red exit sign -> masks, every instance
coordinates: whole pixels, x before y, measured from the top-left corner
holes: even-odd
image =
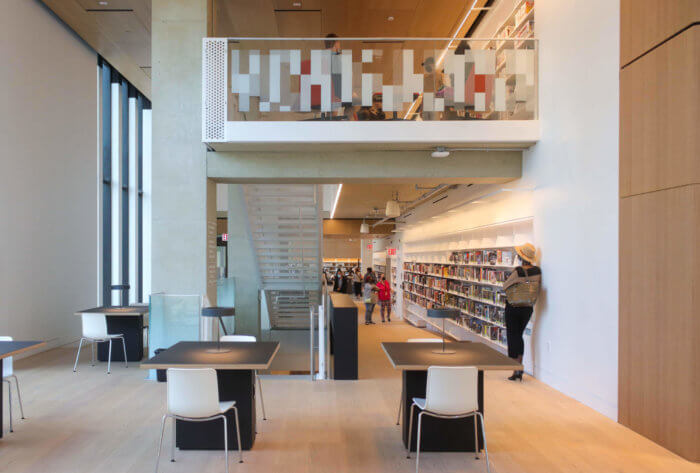
[[[367,244],[367,249],[370,250],[374,247],[373,246],[370,242],[370,244]]]
[[[222,234],[222,241],[228,241],[228,235],[229,234],[226,233]]]
[[[396,254],[396,248],[388,248],[387,250],[387,254],[390,256],[395,256]]]

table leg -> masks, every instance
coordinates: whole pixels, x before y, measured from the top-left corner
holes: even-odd
[[[424,415],[422,419],[421,451],[474,451],[475,442],[474,437],[474,417],[459,419],[441,419]],[[427,371],[404,371],[402,377],[404,398],[402,399],[403,405],[402,437],[403,445],[407,446],[411,406],[413,398],[425,398],[427,375]],[[478,371],[478,403],[480,412],[484,414],[483,379],[483,371]],[[413,421],[414,431],[411,444],[411,451],[415,451],[417,434],[415,430],[418,424],[417,419],[419,411],[416,407]],[[483,446],[482,435],[479,422],[478,426],[479,449]]]
[[[235,400],[239,412],[241,443],[244,450],[252,449],[255,439],[256,431],[255,376],[253,370],[217,370],[217,375],[220,401],[226,401]],[[183,450],[221,450],[225,447],[222,432],[222,421],[217,419],[205,422],[196,422],[176,421],[176,446]],[[228,433],[228,450],[238,450],[234,410],[226,412]]]
[[[228,335],[225,325],[222,319],[223,318],[219,316],[218,319],[219,321],[224,334],[224,335]]]
[[[142,315],[137,316],[107,316],[107,323],[108,333],[120,333],[124,335],[126,346],[128,362],[138,362],[142,360],[144,352],[143,334],[144,320]],[[98,361],[108,361],[108,343],[104,342],[98,344]],[[112,352],[112,362],[124,361],[123,350],[118,346]],[[121,345],[121,341],[116,341],[117,345]]]

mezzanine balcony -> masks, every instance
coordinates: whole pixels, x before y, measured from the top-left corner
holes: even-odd
[[[202,141],[217,151],[332,149],[427,149],[437,146],[469,148],[527,148],[539,140],[537,61],[537,40],[530,39],[368,38],[311,39],[307,38],[204,38],[203,43],[203,78]]]

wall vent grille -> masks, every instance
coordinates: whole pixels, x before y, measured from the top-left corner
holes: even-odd
[[[226,79],[228,66],[227,61],[227,39],[205,38],[203,42],[203,63],[202,67],[203,85],[203,109],[202,113],[203,121],[203,142],[224,141],[227,108]]]

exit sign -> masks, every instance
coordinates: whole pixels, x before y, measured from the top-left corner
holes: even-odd
[[[370,244],[367,244],[367,249],[370,250],[374,247],[373,246],[370,242]]]
[[[388,248],[387,250],[387,254],[390,256],[395,256],[396,254],[396,248]]]
[[[222,234],[222,241],[228,241],[228,235],[229,234],[226,233]]]

